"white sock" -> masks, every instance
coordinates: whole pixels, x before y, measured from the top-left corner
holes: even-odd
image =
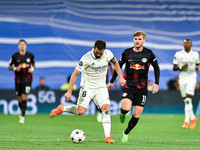
[[[103,117],[102,124],[104,129],[105,139],[110,136],[111,128],[111,124],[110,111],[106,111],[102,112]]]
[[[62,108],[63,112],[67,112],[73,114],[78,115],[77,110],[77,106],[75,105],[71,105],[67,106],[63,106]]]
[[[190,109],[191,107],[190,118],[191,120],[195,119],[195,114],[194,116],[193,108],[192,99],[190,98],[185,98],[189,101]]]
[[[193,120],[195,118],[193,110],[192,99],[190,98],[185,98],[184,103],[185,101],[185,122],[188,122],[188,124],[190,119]]]

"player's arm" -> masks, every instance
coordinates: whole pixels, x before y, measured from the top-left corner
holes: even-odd
[[[31,68],[28,69],[28,73],[32,73],[34,71],[35,67],[35,63],[34,61],[31,65]]]
[[[198,71],[199,69],[199,54],[197,52],[197,56],[196,54],[197,58],[195,64],[196,62],[195,70]]]
[[[11,70],[16,71],[20,71],[21,69],[21,67],[20,66],[14,67],[16,66],[13,67],[14,62],[13,61],[13,57],[12,57],[9,62],[9,64],[8,69]]]
[[[122,67],[125,62],[125,56],[123,52],[122,55],[119,61],[119,65],[121,69]],[[111,84],[113,84],[117,76],[117,74],[116,70],[115,70],[110,81]],[[113,64],[113,66],[114,66],[114,65]]]
[[[34,55],[30,54],[32,55],[31,60],[31,68],[28,69],[28,73],[32,73],[34,71],[35,67],[35,60]]]
[[[151,65],[153,66],[154,70],[155,82],[152,86],[153,90],[152,92],[153,94],[157,93],[159,89],[159,85],[160,73],[160,69],[158,64],[157,59],[153,53],[152,54]]]
[[[180,70],[180,71],[188,67],[188,63],[187,63],[181,67],[176,64],[173,64],[173,70],[176,71]]]
[[[109,64],[110,69],[113,76],[114,70],[111,64]],[[118,88],[117,82],[115,82],[115,90],[119,89]]]
[[[80,73],[80,71],[79,71],[76,69],[75,69],[71,76],[69,83],[69,87],[68,90],[65,94],[65,98],[67,101],[70,100],[72,93],[74,84],[75,84],[77,77]]]
[[[199,69],[199,64],[196,64],[195,69],[197,72]]]
[[[114,69],[115,67],[115,72],[113,73],[117,72],[116,73],[119,77],[119,81],[122,86],[124,86],[126,84],[126,80],[124,79],[122,75],[120,66],[116,59],[116,57],[113,62],[112,61],[113,65]],[[116,75],[116,77],[117,77],[117,76]]]

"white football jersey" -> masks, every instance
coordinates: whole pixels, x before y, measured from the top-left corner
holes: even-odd
[[[82,72],[81,77],[81,82],[80,86],[83,87],[87,87],[92,89],[97,88],[105,88],[106,86],[106,78],[108,66],[108,62],[111,61],[111,63],[115,59],[113,54],[110,50],[106,49],[105,48],[103,55],[99,58],[97,59],[94,54],[93,50],[87,53],[80,59],[79,63],[76,67],[77,70],[81,72]]]
[[[180,67],[181,67],[187,63],[188,63],[188,68],[186,68],[180,71],[179,76],[179,83],[182,84],[192,83],[196,83],[197,79],[197,76],[195,68],[196,64],[199,64],[199,56],[198,52],[192,51],[192,50],[188,53],[185,52],[185,50],[181,50],[183,51],[178,51],[174,56],[173,64],[175,64],[179,66]]]

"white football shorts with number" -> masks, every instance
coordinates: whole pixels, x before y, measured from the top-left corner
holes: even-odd
[[[83,107],[87,108],[91,100],[93,100],[97,107],[100,108],[105,104],[109,104],[110,106],[110,101],[109,94],[107,88],[91,89],[86,87],[84,88],[80,88],[78,100],[77,101],[77,105],[83,106]]]
[[[108,62],[112,62],[116,59],[115,58],[113,54],[110,50],[106,49],[101,57],[97,59],[94,54],[93,51],[94,50],[90,51],[83,56],[76,67],[78,71],[82,72],[81,76],[80,93],[79,91],[78,105],[80,105],[86,108],[92,99],[99,108],[104,104],[110,104],[110,101],[106,83],[106,78],[108,66]]]

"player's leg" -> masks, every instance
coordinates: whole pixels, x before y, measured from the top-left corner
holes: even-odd
[[[127,113],[131,110],[132,105],[132,101],[130,99],[126,98],[125,98],[121,100],[121,107],[120,111],[121,109],[120,118],[120,122],[123,123],[125,122],[125,117]]]
[[[110,109],[110,105],[108,104],[104,104],[101,108],[103,117],[102,118],[102,124],[104,129],[105,139],[105,143],[113,143],[114,141],[112,140],[112,136],[110,136],[111,130],[111,124]]]
[[[96,94],[93,100],[97,107],[100,107],[102,112],[102,123],[104,131],[105,139],[105,143],[114,143],[114,140],[112,140],[112,135],[110,135],[111,133],[111,126],[110,109],[110,100],[109,96],[108,91],[106,88],[103,88],[96,90],[95,93]]]
[[[21,85],[22,90],[21,99],[22,97],[22,102],[21,106],[22,108],[21,109],[22,113],[20,119],[20,123],[23,124],[24,124],[25,120],[25,114],[27,107],[27,95],[30,93],[31,89],[31,82],[27,82],[29,83],[25,83]]]
[[[103,117],[101,109],[99,109],[95,104],[97,111],[97,120],[98,122],[102,122],[102,117]]]
[[[57,115],[59,115],[64,112],[66,112],[77,115],[83,115],[87,109],[88,105],[91,100],[91,98],[93,91],[89,91],[91,90],[81,88],[79,92],[79,96],[78,98],[77,105],[70,105],[66,106],[63,104],[61,104],[56,108],[51,111],[50,116],[52,118]],[[84,101],[81,100],[84,99]]]
[[[184,102],[184,106],[185,116],[184,122],[182,126],[182,128],[183,128],[187,129],[189,126],[190,115],[191,111],[190,112],[191,108],[190,110],[190,105],[187,104],[189,104],[187,100],[185,100],[186,96],[186,84],[179,84],[181,96],[182,96]]]
[[[18,101],[18,105],[20,109],[19,118],[21,117],[22,113],[22,99],[21,94],[22,92],[20,84],[15,83],[15,88]]]
[[[122,138],[122,142],[127,142],[128,140],[128,135],[131,130],[137,125],[139,119],[144,107],[140,106],[134,106],[133,109],[133,113],[132,117],[129,122],[128,125],[128,126],[124,132],[123,133]]]
[[[122,91],[122,98],[121,103],[121,107],[120,111],[121,109],[120,118],[120,122],[123,123],[125,122],[125,117],[127,113],[131,110],[132,105],[132,101],[131,101],[133,98],[133,94],[131,90],[127,88],[123,88]]]
[[[128,135],[129,133],[137,124],[141,114],[142,114],[144,107],[145,106],[148,94],[148,93],[147,89],[141,89],[137,91],[135,89],[134,94],[134,98],[132,102],[133,108],[133,113],[132,117],[129,122],[127,127],[123,134],[122,138],[122,142],[127,142],[128,140]]]
[[[18,100],[18,105],[20,109],[19,118],[21,117],[22,113],[22,97],[21,96],[17,96]]]
[[[188,106],[190,110],[190,120],[191,118],[190,123],[190,129],[195,129],[196,125],[197,119],[194,114],[193,110],[192,97],[194,94],[195,89],[196,85],[196,83],[191,83],[187,85],[186,86],[186,96],[185,101],[186,101]]]

